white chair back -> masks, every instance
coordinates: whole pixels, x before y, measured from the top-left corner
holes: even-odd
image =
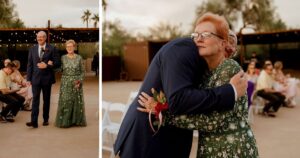
[[[106,109],[106,112],[104,112],[102,128],[103,140],[102,145],[102,149],[107,151],[111,152],[110,157],[111,158],[115,157],[114,156],[113,149],[113,144],[118,133],[121,123],[126,111],[126,105],[125,105],[121,103],[115,103],[103,102],[102,105],[102,109]],[[113,119],[111,118],[116,118],[111,116],[112,115],[115,116],[119,115],[120,119]]]
[[[109,116],[110,120],[112,123],[116,123],[120,124],[122,121],[125,115],[127,108],[127,106],[125,104],[121,103],[111,103],[108,108]],[[120,119],[114,119],[113,121],[111,116],[114,115],[118,115],[121,117],[116,117]],[[116,118],[115,116],[114,118]]]
[[[108,109],[110,104],[112,104],[111,102],[103,101],[102,102],[102,127],[110,124],[111,122],[109,115],[109,113]]]
[[[127,105],[130,105],[133,101],[138,95],[139,92],[137,91],[133,91],[131,92],[130,93],[127,101]]]

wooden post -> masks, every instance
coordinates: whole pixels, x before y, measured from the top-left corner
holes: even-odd
[[[49,19],[48,21],[48,25],[47,30],[48,38],[47,36],[48,42],[49,44],[50,42],[50,26],[51,24]]]
[[[240,64],[243,65],[244,63],[244,57],[245,51],[244,53],[245,50],[243,40],[242,29],[243,31],[244,27],[242,27],[239,32],[240,42],[240,49],[241,47],[240,54]]]

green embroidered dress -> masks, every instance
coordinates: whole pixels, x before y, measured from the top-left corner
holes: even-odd
[[[62,65],[61,67],[62,73],[60,91],[58,105],[57,114],[55,124],[58,127],[67,128],[65,127],[76,126],[86,126],[86,121],[84,105],[83,90],[82,85],[78,88],[80,89],[75,88],[74,80],[79,80],[83,83],[84,73],[84,69],[82,65],[82,59],[80,55],[76,55],[74,56],[76,57],[72,58],[67,57],[67,55],[63,55],[61,58]]]
[[[213,112],[209,114],[186,115],[172,116],[166,113],[165,120],[166,124],[174,125],[181,128],[197,130],[199,131],[199,138],[197,154],[197,158],[255,158],[259,157],[258,152],[256,145],[256,141],[247,119],[248,117],[247,95],[242,97],[235,103],[234,110],[230,111],[222,112]],[[241,69],[237,62],[231,59],[226,59],[215,69],[211,71],[203,85],[199,86],[202,88],[210,88],[219,86],[230,82],[231,77],[235,75]]]

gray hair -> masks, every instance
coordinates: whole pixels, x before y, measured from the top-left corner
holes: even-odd
[[[47,37],[47,35],[45,31],[40,31],[36,34],[38,35],[39,34],[45,36],[43,37]]]
[[[229,30],[229,40],[232,40],[232,45],[233,43],[236,47],[237,43],[237,37],[235,33],[231,30]]]

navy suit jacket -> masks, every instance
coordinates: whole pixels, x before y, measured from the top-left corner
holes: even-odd
[[[32,85],[50,85],[54,83],[55,83],[55,78],[54,69],[59,67],[60,65],[60,58],[56,48],[48,44],[47,43],[45,47],[45,51],[41,59],[40,60],[39,54],[38,45],[33,46],[29,51],[28,57],[27,72],[27,81],[30,81]],[[53,63],[53,65],[47,65],[47,68],[43,69],[39,69],[37,66],[38,63],[42,61],[46,63],[46,65],[50,59]]]
[[[207,63],[198,55],[198,49],[192,40],[188,38],[184,38],[174,40],[163,46],[155,56],[151,63],[140,90],[145,92],[151,95],[151,88],[154,88],[158,91],[162,90],[166,95],[169,106],[169,111],[174,114],[191,114],[211,112],[215,110],[220,111],[229,110],[233,109],[234,103],[234,91],[231,85],[227,84],[216,88],[207,90],[199,89],[198,86],[204,73],[207,69]],[[161,127],[158,133],[154,135],[148,123],[148,114],[140,112],[136,109],[139,107],[138,98],[136,98],[130,106],[122,123],[114,146],[115,154],[119,154],[122,158],[172,158],[176,157],[181,158],[188,158],[190,153],[192,142],[192,130],[181,129],[171,126],[165,126]]]

